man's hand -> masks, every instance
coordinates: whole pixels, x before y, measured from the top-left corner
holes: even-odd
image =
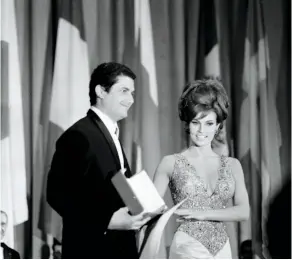
[[[152,218],[146,213],[142,213],[134,216],[132,216],[128,213],[128,209],[129,208],[125,207],[116,211],[113,215],[108,226],[108,229],[113,230],[138,230]]]

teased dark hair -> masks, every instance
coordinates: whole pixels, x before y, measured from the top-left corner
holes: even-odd
[[[186,129],[188,132],[188,126],[191,121],[201,112],[202,112],[201,118],[207,115],[208,111],[214,111],[217,116],[217,124],[220,124],[219,129],[222,130],[224,119],[225,121],[228,115],[228,111],[229,103],[227,94],[222,84],[218,79],[209,78],[205,78],[200,80],[196,80],[189,83],[184,87],[183,92],[180,98],[178,106],[179,112],[179,116],[182,121],[186,123]]]
[[[95,87],[100,84],[104,88],[108,93],[112,85],[116,83],[117,77],[122,75],[127,76],[133,79],[133,81],[136,77],[136,76],[132,70],[125,65],[119,63],[113,62],[108,62],[100,64],[92,73],[89,85],[89,91],[90,103],[91,105],[95,105],[97,100],[97,96],[95,92]]]

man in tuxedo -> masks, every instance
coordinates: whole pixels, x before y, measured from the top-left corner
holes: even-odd
[[[63,218],[62,258],[138,258],[135,236],[135,232],[151,218],[142,214],[131,216],[111,182],[113,175],[121,170],[129,178],[132,174],[125,155],[118,138],[119,129],[117,122],[127,116],[128,110],[134,102],[133,96],[135,75],[127,66],[118,63],[111,62],[101,64],[93,71],[89,85],[89,94],[91,106],[86,116],[77,122],[63,133],[56,143],[56,149],[48,176],[47,185],[47,201]]]
[[[1,210],[1,255],[0,259],[20,259],[20,257],[19,253],[15,250],[11,248],[3,242],[2,242],[5,236],[7,226],[8,222],[8,218],[7,213]]]

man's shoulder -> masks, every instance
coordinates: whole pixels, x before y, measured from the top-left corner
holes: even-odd
[[[77,121],[72,125],[65,130],[63,134],[64,135],[70,134],[74,132],[78,133],[85,133],[89,130],[87,129],[95,128],[94,123],[93,125],[91,118],[87,116],[85,116]]]
[[[20,259],[20,254],[15,250],[11,248],[10,248],[12,256],[13,256],[13,259]]]
[[[20,256],[18,252],[10,247],[4,243],[1,243],[2,246],[4,250],[4,254],[6,255],[7,254],[9,255],[10,259],[20,259]]]
[[[84,117],[80,119],[68,128],[61,133],[58,138],[57,143],[58,144],[66,142],[66,140],[72,140],[72,138],[76,140],[77,139],[83,139],[88,136],[88,131],[91,127],[90,120],[87,116]]]
[[[78,131],[76,130],[82,131],[84,129],[88,128],[91,124],[91,121],[89,117],[87,116],[86,116],[82,118],[77,121],[66,130],[69,131],[73,130]]]

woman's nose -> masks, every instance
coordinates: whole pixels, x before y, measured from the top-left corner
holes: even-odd
[[[204,127],[203,124],[200,124],[199,127],[199,131],[202,132],[204,131]]]

